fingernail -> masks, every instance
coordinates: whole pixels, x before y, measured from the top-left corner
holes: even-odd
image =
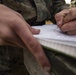
[[[40,31],[40,29],[36,29],[36,31]]]
[[[34,31],[39,32],[40,32],[40,29],[37,29]]]
[[[44,67],[45,72],[46,71],[49,72],[51,68],[48,66]]]

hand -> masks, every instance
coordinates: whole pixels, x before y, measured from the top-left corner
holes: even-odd
[[[47,70],[51,69],[50,68],[50,64],[46,56],[45,55],[45,54],[42,49],[42,48],[35,38],[34,38],[32,34],[37,34],[41,31],[40,30],[36,30],[36,29],[30,27],[29,25],[23,18],[20,14],[13,10],[1,4],[0,5],[0,45],[7,45],[16,46],[20,47],[25,48],[26,45],[27,47],[33,54],[41,64],[43,68],[45,68]]]
[[[63,32],[65,32],[70,35],[76,35],[76,8],[72,8],[69,10],[68,11],[67,15],[64,16],[66,17],[62,17],[64,18],[60,20],[64,20],[61,22],[64,22],[59,25],[59,23],[58,25],[59,27]],[[58,18],[58,16],[59,14],[56,15],[57,17],[55,17],[58,24],[58,22],[57,16]],[[62,12],[61,11],[61,13],[62,13]]]
[[[74,35],[76,35],[76,6],[75,8],[71,8],[70,11],[64,19],[64,24],[61,29],[63,32],[67,32],[67,34]]]
[[[63,26],[64,22],[65,21],[63,21],[65,16],[69,13],[69,9],[65,9],[55,15],[55,19],[58,26],[60,28]]]

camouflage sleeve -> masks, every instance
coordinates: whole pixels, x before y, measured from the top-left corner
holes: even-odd
[[[21,15],[22,13],[22,15],[27,22],[31,24],[34,23],[36,23],[34,24],[45,22],[43,21],[50,17],[50,13],[46,6],[46,2],[45,4],[44,0],[2,0],[2,4],[3,4],[16,11],[20,13]],[[50,0],[50,1],[51,1],[52,0]]]
[[[58,12],[64,9],[70,8],[66,6],[65,0],[52,0],[53,4],[53,8],[52,6],[53,10],[53,15],[54,15]]]

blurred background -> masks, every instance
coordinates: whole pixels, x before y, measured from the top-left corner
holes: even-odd
[[[71,6],[70,3],[71,5],[71,0],[65,0],[67,6]]]
[[[70,4],[71,0],[65,0],[67,4]]]

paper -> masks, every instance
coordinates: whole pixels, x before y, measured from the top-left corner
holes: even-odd
[[[34,35],[35,37],[40,38],[48,39],[51,40],[49,39],[54,40],[59,40],[64,41],[75,42],[76,44],[76,35],[69,35],[62,33],[60,29],[57,28],[57,25],[45,25],[41,26],[33,26],[34,28],[42,30],[40,32],[40,34],[36,35]]]
[[[53,49],[53,51],[55,51],[68,55],[72,57],[75,57],[76,59],[76,35],[69,35],[62,33],[62,31],[56,26],[58,25],[44,25],[42,26],[34,26],[34,28],[39,29],[41,30],[40,34],[36,35],[33,36],[36,38],[37,38],[38,42],[42,45],[49,48],[50,50]],[[51,48],[51,49],[50,49],[50,48]]]

